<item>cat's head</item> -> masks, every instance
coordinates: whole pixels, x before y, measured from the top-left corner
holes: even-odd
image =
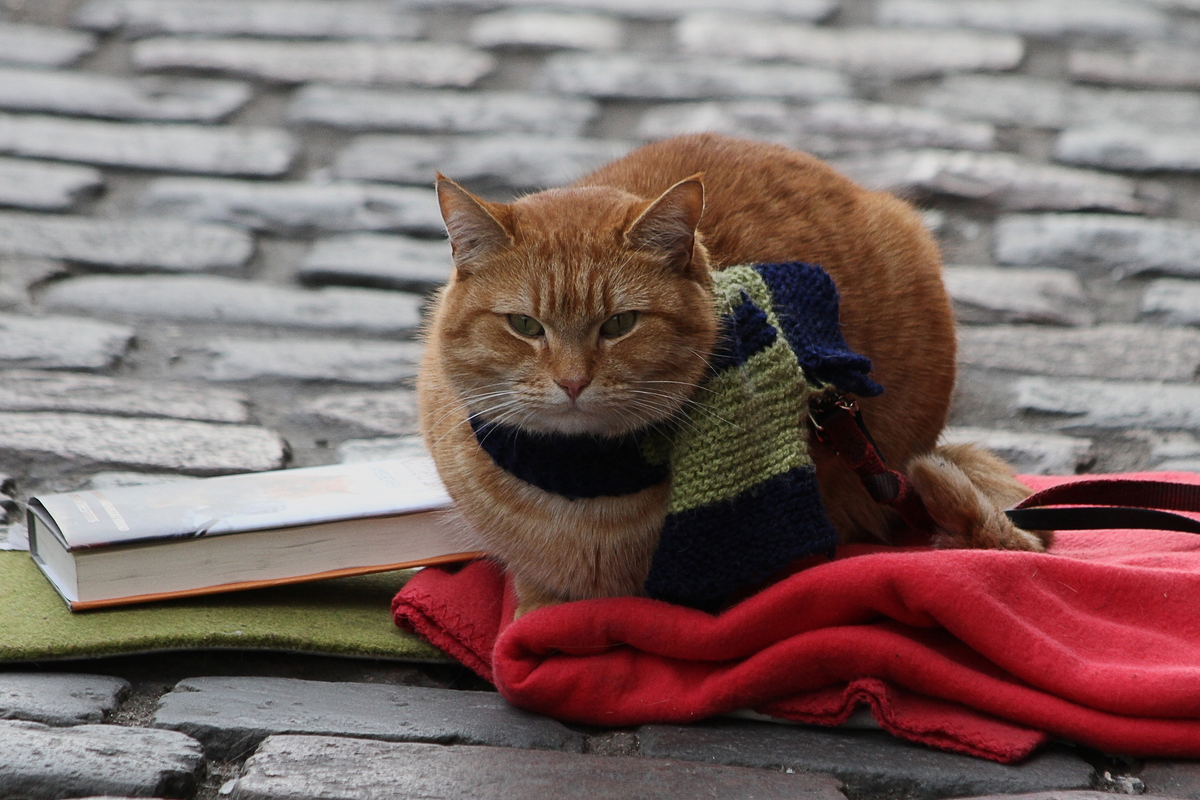
[[[678,183],[656,198],[640,198],[617,188],[594,186],[547,190],[507,204],[485,202],[439,174],[437,195],[453,249],[455,272],[443,295],[433,329],[449,380],[470,410],[484,419],[538,432],[616,436],[671,418],[690,400],[704,374],[717,329],[707,254],[696,231],[703,208],[703,187],[698,176]]]

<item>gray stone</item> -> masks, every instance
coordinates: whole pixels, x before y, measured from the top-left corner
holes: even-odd
[[[402,389],[382,392],[345,393],[325,396],[304,403],[301,407],[301,413],[325,422],[353,426],[386,435],[412,434],[418,431],[417,399],[414,391]]]
[[[139,169],[231,175],[277,176],[287,171],[297,152],[296,142],[284,130],[263,128],[219,127],[72,120],[40,116],[17,116],[0,114],[0,152],[24,156],[59,159]]]
[[[683,50],[689,54],[762,60],[780,59],[829,67],[855,74],[897,79],[927,77],[951,72],[1008,70],[1018,66],[1025,52],[1021,40],[1014,36],[957,31],[917,30],[884,30],[869,28],[831,28],[789,24],[774,20],[709,12],[692,14],[680,21],[675,34]]]
[[[611,50],[619,47],[622,37],[621,23],[615,18],[591,13],[567,12],[533,9],[513,9],[479,16],[472,21],[469,32],[469,40],[472,45],[483,48],[514,48],[552,50],[562,49],[583,50]]]
[[[980,445],[1002,458],[1020,474],[1047,475],[1074,475],[1094,462],[1093,443],[1090,439],[1053,434],[1029,433],[970,427],[949,427],[942,432],[941,441],[947,444],[971,443]]]
[[[884,150],[931,147],[977,150],[989,150],[995,146],[995,128],[989,124],[954,120],[943,114],[925,109],[848,100],[828,100],[795,110],[782,102],[761,100],[673,104],[651,108],[642,116],[636,131],[642,139],[659,139],[684,133],[713,132],[784,143],[823,156]]]
[[[43,67],[67,66],[95,49],[96,37],[91,34],[35,25],[11,23],[0,21],[0,63],[4,63]]]
[[[235,423],[248,422],[248,399],[242,394],[229,391],[157,381],[148,382],[91,375],[23,370],[0,371],[0,411],[69,411],[127,416],[158,417]]]
[[[1168,130],[1154,129],[1133,123],[1118,122],[1101,125],[1069,129],[1060,134],[1055,143],[1053,157],[1060,162],[1118,170],[1200,172],[1200,135],[1192,130]]]
[[[1139,186],[1135,181],[1114,175],[1038,163],[1012,154],[939,150],[890,151],[876,155],[863,155],[835,162],[834,167],[871,189],[887,191],[913,199],[936,195],[949,196],[984,202],[1004,210],[1072,210],[1095,209],[1142,214],[1158,205],[1139,197]]]
[[[422,240],[407,237],[371,234],[351,234],[318,240],[302,261],[297,275],[303,282],[313,284],[344,284],[406,290],[427,290],[445,283],[452,273],[451,249],[447,240]]]
[[[289,120],[304,124],[318,124],[352,130],[389,130],[436,133],[522,133],[567,136],[579,135],[600,110],[592,100],[516,92],[433,90],[380,90],[318,85],[301,87],[294,95],[288,110]]]
[[[306,289],[269,285],[213,276],[83,276],[51,285],[41,296],[42,307],[107,316],[214,322],[300,328],[352,330],[393,335],[410,335],[419,323],[420,298],[414,295],[373,290],[336,288]]]
[[[707,99],[761,97],[809,101],[832,97],[846,97],[852,94],[850,83],[845,76],[833,71],[814,67],[748,64],[705,57],[681,58],[659,58],[630,54],[613,55],[560,53],[550,57],[534,83],[537,88],[568,94],[578,94],[602,98],[655,99]]]
[[[153,269],[180,272],[239,268],[248,261],[254,249],[253,239],[246,232],[225,226],[195,224],[171,220],[131,219],[96,219],[0,212],[0,255],[23,255],[100,265],[110,269],[131,270]]]
[[[237,381],[263,378],[318,381],[341,381],[353,383],[391,383],[415,377],[424,346],[414,342],[376,342],[356,340],[256,339],[226,337],[206,342],[201,348],[210,358],[206,373],[208,378],[219,381]]]
[[[1141,310],[1144,315],[1163,323],[1175,325],[1200,325],[1200,285],[1193,281],[1164,279],[1151,282],[1143,294]]]
[[[390,83],[437,87],[464,87],[472,85],[495,68],[496,61],[490,54],[453,44],[425,42],[384,43],[363,41],[317,42],[228,39],[150,38],[135,43],[132,50],[133,63],[140,70],[182,69],[205,70],[238,74],[278,83],[300,83],[318,81],[357,84]]]
[[[0,796],[44,800],[91,795],[175,797],[190,796],[204,773],[204,762],[199,744],[185,735],[170,731],[103,725],[85,725],[69,728],[54,728],[32,722],[0,721]]]
[[[30,292],[35,287],[49,280],[68,276],[69,271],[65,264],[55,260],[19,255],[0,255],[0,308],[10,309],[29,310],[32,304]]]
[[[283,234],[313,231],[396,231],[428,235],[444,235],[445,229],[430,180],[428,188],[393,187],[351,182],[301,182],[269,183],[199,178],[161,178],[151,182],[139,201],[139,209],[150,214],[226,223]]]
[[[1123,380],[1172,381],[1191,382],[1200,368],[1200,331],[1144,325],[1123,325],[1117,324],[1082,328],[1048,328],[1037,326],[994,326],[964,327],[959,330],[958,360],[961,365],[1058,377],[1081,377]]]
[[[628,152],[633,145],[622,141],[530,136],[465,137],[439,140],[416,137],[374,135],[359,137],[336,158],[334,171],[338,178],[431,185],[439,171],[457,180],[490,182],[519,189],[543,188],[568,183]]]
[[[305,37],[388,39],[417,38],[424,29],[416,15],[401,12],[387,2],[366,2],[353,0],[330,3],[319,0],[92,0],[76,12],[72,21],[79,27],[108,32],[120,29],[126,36],[135,37],[163,34],[204,35],[215,36],[232,35],[300,38]]]
[[[1160,37],[1168,31],[1171,24],[1167,15],[1142,3],[1125,0],[882,0],[876,8],[875,21],[885,25],[951,27],[969,28],[1008,32],[1046,38],[1057,38],[1071,35]]]
[[[839,0],[656,0],[652,3],[641,0],[555,0],[551,4],[544,0],[446,0],[402,0],[408,7],[444,7],[448,5],[476,9],[490,9],[504,7],[527,7],[544,8],[551,6],[557,9],[593,11],[640,19],[673,19],[690,12],[708,10],[724,10],[814,21],[825,19],[839,7]]]
[[[174,473],[155,472],[101,471],[89,476],[86,484],[86,488],[104,490],[123,487],[167,483],[175,483],[188,482],[203,479],[197,476],[182,475]]]
[[[13,673],[0,673],[0,719],[16,719],[56,726],[63,726],[102,722],[116,710],[119,703],[129,692],[130,684],[124,679],[99,675],[60,673]]]
[[[982,323],[1027,322],[1064,325],[1090,325],[1095,319],[1082,283],[1075,273],[1065,270],[1044,268],[1024,269],[1013,267],[949,266],[943,270],[943,279],[954,303],[955,317],[961,323]]]
[[[1193,47],[1174,45],[1163,42],[1140,44],[1128,50],[1073,49],[1068,55],[1068,72],[1073,79],[1099,83],[1172,88],[1200,88],[1200,56]]]
[[[47,211],[69,210],[84,197],[97,191],[105,184],[98,170],[78,166],[53,164],[0,157],[0,205]],[[3,92],[3,77],[0,77],[0,92]]]
[[[219,474],[278,469],[284,465],[287,445],[277,434],[261,427],[217,424],[205,422],[42,412],[0,412],[0,451],[11,461],[38,463],[48,457],[68,460],[78,466],[104,466],[127,469],[173,470],[198,474]]]
[[[1015,794],[991,795],[978,798],[971,798],[971,800],[1113,800],[1114,795],[1129,794],[1141,794],[1137,791],[1123,791],[1115,782],[1118,778],[1111,782],[1106,782],[1103,777],[1097,782],[1102,785],[1111,785],[1112,789],[1103,791],[1087,790],[1074,790],[1035,792]]]
[[[465,745],[483,745],[548,750],[583,751],[584,737],[553,720],[514,708],[496,693],[361,683],[333,682],[261,677],[195,678],[182,681],[161,699],[153,725],[180,731],[201,741],[209,758],[238,758],[248,753],[268,736],[279,734],[332,735],[394,741]]]
[[[243,106],[252,96],[248,84],[234,81],[166,78],[160,77],[126,78],[70,71],[0,69],[0,108],[18,111],[41,111],[64,114],[125,119],[214,122],[223,119]]]
[[[922,94],[919,99],[921,105],[941,110],[955,117],[986,120],[1001,125],[1056,129],[1084,125],[1104,124],[1117,120],[1127,120],[1157,126],[1194,126],[1200,118],[1200,94],[1170,91],[1144,91],[1076,86],[1059,81],[1021,76],[952,75]]]
[[[1149,760],[1138,775],[1145,784],[1147,794],[1163,797],[1182,798],[1189,800],[1200,800],[1200,763],[1193,761],[1177,761]]]
[[[422,437],[419,433],[401,436],[366,439],[354,439],[345,441],[336,449],[341,463],[356,463],[374,461],[412,458],[418,456],[431,457]]]
[[[759,723],[722,722],[684,726],[648,725],[637,730],[641,755],[779,770],[783,769],[830,774],[843,782],[850,796],[904,798],[914,800],[1048,789],[1089,788],[1095,771],[1085,761],[1063,750],[1042,751],[1019,766],[1009,766],[916,745],[878,732],[847,732]]]
[[[483,747],[441,747],[434,745],[309,736],[275,736],[267,740],[247,763],[243,775],[226,785],[235,800],[307,800],[311,798],[355,798],[359,800],[412,800],[435,797],[451,800],[503,800],[550,797],[566,800],[639,800],[652,797],[664,800],[696,800],[700,798],[756,798],[762,800],[844,800],[835,781],[820,776],[798,775],[660,760],[648,760]]]
[[[0,314],[0,365],[7,367],[19,366],[46,369],[85,369],[96,370],[110,368],[122,357],[134,339],[134,329],[129,326],[74,317],[49,316],[43,317],[27,317],[9,314]]]
[[[1071,428],[1179,430],[1200,430],[1200,386],[1177,384],[1106,381],[1028,377],[1016,381],[1016,407],[1022,410],[1062,417],[1056,427],[1067,429]]]
[[[1004,264],[1075,267],[1098,266],[1119,269],[1125,275],[1152,271],[1180,275],[1200,275],[1200,224],[1182,220],[1163,220],[1114,215],[1090,214],[1045,214],[1041,215],[1007,215],[999,218],[993,230],[994,253],[997,261]]]

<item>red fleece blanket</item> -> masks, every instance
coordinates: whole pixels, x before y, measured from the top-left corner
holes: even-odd
[[[903,738],[1004,762],[1019,761],[1055,736],[1115,754],[1200,758],[1200,535],[1154,531],[1105,530],[1059,533],[1049,554],[852,545],[840,548],[834,561],[819,559],[716,616],[642,597],[574,602],[540,610],[512,622],[513,598],[502,571],[489,561],[475,561],[457,571],[429,567],[414,577],[392,603],[397,624],[419,633],[497,686],[512,704],[567,721],[608,726],[687,722],[743,708],[798,722],[837,725],[865,704],[883,728]],[[1200,475],[1185,472],[1125,476],[1200,484]],[[1064,482],[1065,478],[1026,478],[1035,491]]]

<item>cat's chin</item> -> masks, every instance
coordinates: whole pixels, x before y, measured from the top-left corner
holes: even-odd
[[[623,436],[643,429],[660,421],[633,418],[627,413],[613,413],[609,414],[576,410],[556,412],[544,412],[524,418],[521,424],[522,429],[532,433],[566,436],[591,436],[607,438]]]

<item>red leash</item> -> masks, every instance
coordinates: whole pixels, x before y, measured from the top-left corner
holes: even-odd
[[[1005,512],[1015,525],[1026,530],[1146,529],[1179,531],[1200,534],[1200,521],[1171,511],[1200,512],[1200,486],[1148,480],[1082,480],[1048,489],[1032,495]],[[810,403],[809,422],[816,439],[831,449],[856,473],[873,500],[896,510],[907,524],[916,531],[932,531],[934,524],[908,476],[887,466],[867,428],[855,400],[845,395],[830,391]]]

